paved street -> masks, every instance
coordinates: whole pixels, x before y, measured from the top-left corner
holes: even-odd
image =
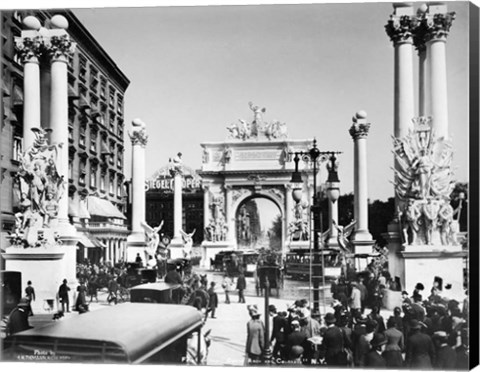
[[[219,298],[219,306],[216,313],[216,319],[208,318],[205,326],[205,330],[211,329],[211,336],[212,342],[209,351],[208,364],[214,366],[244,366],[244,353],[246,337],[246,324],[250,318],[246,306],[256,304],[261,311],[263,320],[265,302],[264,297],[256,297],[254,278],[247,278],[246,304],[238,304],[238,296],[235,290],[230,294],[231,304],[225,304],[225,296],[221,284],[223,277],[222,273],[203,270],[196,268],[194,272],[207,275],[209,283],[214,280],[217,284],[217,291]],[[269,301],[280,311],[286,310],[296,299],[308,298],[308,282],[294,281],[287,279],[284,288],[280,293],[281,298],[275,297],[275,291]],[[30,320],[30,324],[35,327],[40,327],[45,324],[52,322],[52,313],[36,313]],[[92,302],[89,310],[94,311],[109,306],[114,306],[107,303],[107,294],[104,290],[99,292],[99,302]],[[333,311],[330,306],[331,302],[331,295],[328,287],[326,293],[326,311]],[[79,316],[77,312],[65,313],[65,318]],[[320,307],[321,313],[325,312],[322,301]],[[387,311],[382,311],[384,317],[389,315]]]

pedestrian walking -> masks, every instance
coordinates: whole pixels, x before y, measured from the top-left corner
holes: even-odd
[[[350,297],[350,306],[351,312],[353,317],[357,318],[362,312],[361,310],[362,306],[361,297],[362,295],[357,282],[352,282],[352,289]]]
[[[230,299],[229,294],[232,288],[232,282],[231,278],[227,275],[225,275],[224,278],[222,285],[223,290],[224,288],[225,298],[225,302],[226,304],[230,304]]]
[[[251,319],[247,322],[247,328],[246,355],[248,356],[248,364],[257,364],[261,362],[261,358],[264,350],[265,344],[265,328],[263,323],[260,319],[260,314],[257,309],[256,305],[255,305],[248,308]]]
[[[325,357],[325,361],[328,366],[346,366],[346,359],[343,354],[344,348],[344,337],[342,331],[335,324],[337,320],[336,319],[333,313],[327,313],[324,318],[327,328],[323,336],[322,348],[324,349]]]
[[[93,298],[95,298],[97,303],[98,303],[98,278],[94,271],[93,273],[89,280],[87,289],[87,293],[90,297],[90,304],[93,300]]]
[[[286,329],[288,325],[287,318],[286,320],[287,313],[283,311],[279,311],[273,318],[273,322],[271,340],[274,344],[272,353],[274,358],[281,358],[285,357],[284,352],[285,345],[286,339]]]
[[[59,288],[58,295],[59,298],[62,305],[62,312],[70,312],[69,305],[69,293],[70,289],[67,284],[67,279],[64,279],[62,283]]]
[[[246,280],[243,271],[241,271],[237,279],[236,288],[238,291],[238,295],[239,297],[238,302],[241,303],[245,303],[244,291],[246,288]]]
[[[119,290],[118,284],[116,280],[117,278],[115,274],[110,280],[108,284],[108,290],[109,294],[108,295],[107,300],[109,304],[113,301],[116,306],[118,299],[118,288]]]
[[[292,331],[287,337],[286,344],[286,349],[285,351],[289,361],[299,361],[303,355],[304,351],[304,346],[307,342],[307,338],[305,334],[301,329],[300,324],[298,320],[293,320],[290,325],[291,325]]]
[[[385,360],[382,355],[386,345],[387,341],[385,337],[382,333],[376,333],[370,343],[371,349],[367,354],[365,360],[365,366],[372,368],[381,368],[385,369],[387,365]]]
[[[207,292],[208,292],[209,298],[208,310],[205,315],[205,320],[207,317],[209,311],[211,314],[211,318],[216,318],[215,315],[216,308],[218,307],[218,296],[215,289],[216,284],[215,282],[211,282],[210,287]]]
[[[29,318],[28,310],[29,304],[29,300],[25,297],[23,297],[9,315],[7,324],[6,329],[7,336],[26,330],[32,328],[29,323],[28,316]]]
[[[440,370],[454,370],[456,366],[457,358],[457,354],[454,350],[448,343],[448,336],[446,332],[442,331],[436,331],[433,337],[433,340],[436,347],[436,357],[433,363],[433,368]]]
[[[77,288],[77,297],[75,305],[75,310],[79,312],[79,313],[83,313],[88,311],[88,306],[86,302],[86,298],[87,288],[83,280],[82,280]]]
[[[430,337],[421,331],[422,323],[415,319],[413,319],[410,325],[411,333],[408,339],[406,350],[406,359],[405,359],[407,368],[414,369],[432,369],[432,361],[435,357],[435,352],[433,343]]]
[[[396,368],[400,369],[403,365],[403,359],[402,354],[404,347],[404,336],[402,332],[396,328],[397,322],[394,316],[391,316],[387,322],[387,330],[384,332],[387,342],[383,356],[386,362],[386,366],[390,368]]]
[[[26,296],[25,296],[28,300],[28,312],[29,316],[33,316],[34,315],[32,310],[31,303],[33,301],[35,301],[35,291],[32,285],[32,282],[29,280],[27,283],[27,287],[25,288],[25,292]]]

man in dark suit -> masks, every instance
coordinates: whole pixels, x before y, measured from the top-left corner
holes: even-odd
[[[278,357],[281,353],[285,345],[286,338],[285,333],[287,326],[286,312],[279,311],[273,318],[273,323],[271,339],[272,342],[275,341],[273,349],[273,356],[274,358]]]
[[[412,369],[432,369],[432,362],[435,357],[435,352],[433,343],[430,337],[421,331],[422,325],[418,320],[414,319],[410,323],[411,333],[408,339],[406,350],[406,367]]]
[[[303,346],[306,342],[307,338],[304,332],[300,328],[300,324],[298,320],[293,320],[291,323],[292,332],[288,335],[286,343],[286,354],[290,360],[295,360],[301,357],[301,354],[303,354]],[[298,350],[302,349],[302,352],[299,354]]]
[[[325,352],[325,361],[327,365],[332,366],[346,366],[346,357],[344,354],[344,336],[340,328],[335,325],[336,321],[335,317],[333,313],[327,313],[324,319],[327,326],[326,330],[323,337],[322,347]]]
[[[386,345],[387,341],[384,335],[380,333],[376,333],[370,343],[371,349],[367,354],[365,360],[365,366],[372,368],[381,368],[386,369],[386,362],[382,355]]]
[[[436,347],[436,358],[433,364],[435,369],[444,370],[451,370],[456,369],[456,361],[457,357],[456,353],[451,346],[448,345],[448,336],[446,332],[442,331],[438,331],[434,333],[433,340]]]
[[[245,303],[244,291],[246,288],[246,281],[245,276],[243,272],[243,270],[241,270],[237,280],[236,287],[236,288],[238,291],[239,300],[237,301],[240,303]]]

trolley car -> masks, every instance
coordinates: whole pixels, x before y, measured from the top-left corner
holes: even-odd
[[[308,280],[310,277],[311,266],[310,264],[313,259],[313,255],[309,250],[303,249],[296,250],[292,250],[286,254],[285,261],[285,275],[297,280]],[[339,264],[336,264],[338,252],[329,250],[324,250],[318,253],[323,254],[323,259],[320,263],[323,261],[324,267],[321,272],[325,274],[325,277],[336,277],[340,275],[341,268]]]

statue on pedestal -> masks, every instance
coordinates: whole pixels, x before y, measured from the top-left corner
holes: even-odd
[[[148,248],[146,250],[149,256],[155,257],[156,253],[158,247],[160,242],[160,238],[159,233],[163,227],[164,221],[162,220],[160,224],[156,227],[153,228],[150,226],[144,221],[141,222],[141,225],[144,229],[147,239]]]
[[[420,117],[413,120],[414,126],[404,138],[394,138],[394,152],[397,163],[395,186],[395,191],[403,206],[403,210],[399,211],[401,216],[402,230],[405,243],[412,245],[432,245],[437,244],[447,245],[455,240],[451,238],[451,208],[449,204],[450,195],[454,187],[453,173],[451,169],[452,151],[451,142],[444,138],[436,138],[431,125],[431,118]],[[407,239],[409,234],[412,239]]]
[[[171,176],[175,176],[177,174],[183,175],[183,166],[182,153],[180,152],[174,157],[169,159],[169,169]]]
[[[192,238],[196,231],[196,229],[194,229],[191,233],[187,233],[180,229],[180,233],[182,234],[182,237],[184,244],[183,252],[184,258],[189,258],[191,257],[193,242],[193,238]]]
[[[54,243],[53,232],[45,231],[52,227],[58,215],[59,201],[64,196],[64,178],[58,174],[56,164],[58,149],[62,144],[49,145],[46,137],[51,129],[31,128],[36,137],[32,146],[25,151],[20,158],[19,170],[14,180],[17,186],[20,211],[15,214],[16,222],[15,231],[9,236],[12,244],[22,243],[26,246],[38,246],[48,243]]]

